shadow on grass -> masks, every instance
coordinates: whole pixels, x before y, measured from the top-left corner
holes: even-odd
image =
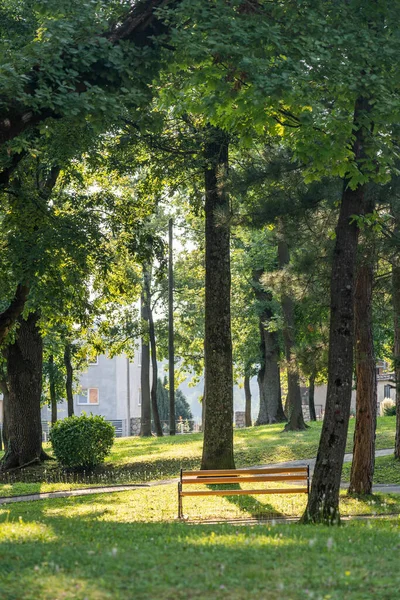
[[[7,509],[7,518],[0,517],[3,540],[0,544],[1,566],[1,597],[5,599],[63,598],[69,600],[141,599],[158,598],[164,600],[188,598],[188,590],[192,598],[261,598],[267,591],[269,600],[282,600],[284,582],[285,597],[299,600],[305,597],[304,589],[310,590],[315,597],[331,595],[333,580],[337,597],[355,599],[365,597],[365,589],[373,589],[374,597],[394,599],[398,595],[399,577],[395,567],[397,558],[391,550],[398,545],[398,528],[382,523],[373,530],[354,525],[338,528],[292,526],[283,528],[252,527],[240,528],[228,525],[188,526],[184,523],[137,523],[106,520],[109,510],[94,507],[90,513],[76,514],[65,502],[57,501]],[[323,554],[324,578],[317,566]],[[58,508],[64,514],[47,514],[51,508]],[[90,510],[90,499],[79,501]],[[348,538],[351,527],[353,546],[349,546]],[[385,568],[389,565],[391,575],[389,579]]]
[[[276,509],[277,508],[270,504],[265,504],[260,502],[250,494],[248,495],[231,495],[227,494],[224,498],[230,503],[239,508],[247,516],[257,520],[268,519],[275,517],[281,517],[285,515]],[[239,490],[244,489],[238,484],[227,484],[223,485],[211,484],[206,487],[211,490],[223,490],[227,492],[230,490]],[[214,496],[217,498],[220,496]]]
[[[87,487],[93,484],[101,484],[106,485],[130,483],[136,483],[173,478],[178,476],[181,468],[189,470],[199,468],[200,460],[195,458],[181,459],[171,458],[167,459],[158,459],[147,462],[135,462],[120,465],[104,464],[91,471],[75,472],[67,472],[57,465],[50,463],[32,466],[21,470],[8,473],[0,473],[0,484],[35,483],[39,484],[44,483],[81,483]]]

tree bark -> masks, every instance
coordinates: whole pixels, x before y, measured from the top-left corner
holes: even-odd
[[[168,319],[169,323],[168,330],[168,350],[169,372],[169,435],[176,435],[175,387],[175,361],[174,338],[174,322],[173,301],[174,283],[173,260],[173,220],[169,219],[169,253],[168,276]]]
[[[66,388],[67,406],[67,412],[69,417],[73,416],[74,412],[73,393],[73,370],[71,356],[71,344],[67,342],[65,346],[64,355],[64,362],[66,370],[66,380],[65,384]]]
[[[312,421],[316,421],[315,400],[315,376],[316,375],[312,374],[309,379],[309,406],[310,420]]]
[[[396,422],[395,445],[394,454],[395,458],[400,459],[400,259],[396,256],[392,265],[392,299],[393,313],[394,335],[394,363],[396,387]],[[392,204],[392,213],[395,219],[395,235],[400,237],[400,212],[394,204]]]
[[[252,425],[251,410],[251,396],[250,381],[250,377],[249,375],[245,375],[244,380],[245,402],[245,426],[247,427],[251,427]]]
[[[23,312],[29,291],[28,285],[18,284],[14,298],[7,309],[0,314],[0,344],[2,343],[12,327],[18,318]]]
[[[0,437],[0,451],[4,446],[4,451],[8,450],[7,449],[7,420],[6,416],[8,408],[9,396],[9,392],[6,378],[0,380],[0,391],[3,396],[3,415],[2,430],[2,434]]]
[[[260,282],[263,270],[253,271],[253,287],[256,298],[262,307],[259,317],[260,349],[260,361],[261,365],[257,377],[259,389],[260,405],[256,425],[260,425],[286,421],[281,400],[280,387],[280,370],[279,363],[280,353],[277,333],[268,330],[267,325],[274,315],[270,305],[272,299],[272,295],[269,291],[264,290]]]
[[[50,369],[49,370],[49,385],[50,395],[51,417],[51,424],[54,425],[57,420],[57,407],[56,390],[54,372],[54,357],[52,354],[49,358]]]
[[[141,345],[141,426],[140,435],[144,437],[148,437],[152,435],[151,428],[151,407],[150,384],[150,350],[148,341],[146,336],[148,333],[148,315],[144,295],[142,292],[141,301],[141,313],[142,321],[147,325],[145,335],[142,334]]]
[[[44,456],[42,449],[42,439],[41,412],[40,408],[42,385],[42,339],[37,326],[38,320],[38,313],[31,313],[26,321],[20,317],[15,342],[9,345],[7,349],[7,365],[9,392],[9,398],[7,414],[7,432],[8,438],[7,451],[1,463],[2,470],[17,468],[35,462],[39,462]]]
[[[230,213],[229,200],[226,190],[226,182],[228,166],[228,139],[225,133],[215,127],[208,127],[206,131],[207,138],[204,151],[205,165],[205,267],[206,271],[205,282],[205,392],[206,400],[205,425],[202,462],[202,469],[225,469],[234,468],[233,445],[233,381],[230,300],[231,277],[230,270]]]
[[[286,421],[281,399],[280,384],[279,350],[277,336],[275,332],[266,331],[265,327],[260,321],[260,333],[263,339],[261,345],[262,365],[258,373],[257,378],[260,396],[260,404],[259,413],[257,418],[256,425],[270,424]]]
[[[375,461],[375,444],[377,401],[377,386],[376,361],[374,352],[373,333],[372,297],[374,273],[373,254],[367,250],[367,256],[362,258],[358,265],[354,301],[355,337],[355,361],[357,388],[356,403],[356,421],[354,435],[353,457],[350,480],[349,493],[360,494],[371,494]],[[372,213],[372,208],[367,210]]]
[[[288,422],[285,427],[285,431],[292,431],[305,430],[307,426],[304,421],[302,409],[302,403],[298,368],[293,356],[293,350],[295,343],[295,333],[294,304],[292,299],[283,292],[281,300],[284,324],[283,333],[286,360],[287,364],[288,394],[287,402],[288,410]],[[287,243],[284,239],[280,239],[278,243],[278,260],[280,268],[283,269],[288,265],[290,260],[289,251]]]
[[[157,356],[155,332],[152,308],[151,305],[151,278],[150,269],[144,269],[144,285],[146,308],[148,318],[149,330],[149,336],[151,352],[152,378],[151,393],[150,391],[152,413],[156,434],[159,438],[163,436],[163,432],[158,409],[157,398],[158,369],[157,364]]]
[[[354,320],[354,294],[356,262],[359,230],[355,215],[363,215],[364,203],[365,185],[359,185],[354,191],[345,180],[336,234],[331,277],[331,300],[327,398],[324,419],[311,490],[302,522],[324,522],[329,524],[340,523],[339,504],[340,481],[346,444],[351,401],[353,366]],[[370,109],[367,99],[360,98],[356,100],[353,129],[355,138],[353,149],[356,163],[362,166],[362,160],[365,156],[364,143],[367,133],[361,122]]]

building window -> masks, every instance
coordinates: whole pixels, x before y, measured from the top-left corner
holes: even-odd
[[[140,387],[138,390],[138,405],[141,406],[142,400],[142,391]]]
[[[384,398],[391,398],[391,386],[389,385],[385,385],[384,388]]]
[[[99,403],[99,392],[98,388],[88,388],[87,390],[83,390],[83,394],[78,396],[78,405],[98,405]]]

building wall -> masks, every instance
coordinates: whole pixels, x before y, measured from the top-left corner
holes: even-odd
[[[327,384],[315,387],[315,394],[314,399],[317,415],[320,416],[320,411],[324,412],[325,411],[327,391]],[[352,389],[351,406],[351,410],[355,410],[356,395],[356,391]]]
[[[117,386],[116,375],[116,359],[109,359],[103,355],[97,356],[97,364],[89,364],[87,370],[80,375],[80,384],[82,391],[91,388],[98,388],[98,405],[92,404],[83,405],[78,403],[85,400],[85,396],[81,393],[74,396],[74,408],[75,414],[79,416],[82,412],[91,413],[104,416],[108,420],[127,418],[118,414],[116,390]]]
[[[107,421],[122,421],[122,430],[126,435],[129,418],[140,417],[141,408],[139,403],[140,377],[140,360],[137,352],[135,358],[132,362],[124,355],[111,358],[100,354],[97,358],[97,363],[88,364],[87,369],[81,373],[79,384],[81,389],[80,393],[74,395],[74,413],[78,416],[84,412],[104,416]],[[79,404],[87,399],[86,389],[94,388],[98,390],[98,404]],[[67,416],[67,405],[65,401],[57,406],[58,418],[62,419]],[[42,420],[45,424],[51,420],[51,410],[47,405],[42,408]],[[128,381],[128,366],[129,368],[129,384]],[[128,402],[128,387],[130,392]],[[131,411],[128,416],[128,407]]]
[[[378,406],[385,398],[390,397],[395,402],[395,388],[394,379],[392,374],[378,375],[377,388],[377,396]],[[323,412],[325,410],[327,390],[327,384],[315,388],[315,403],[317,412],[318,414],[318,406],[321,407]],[[356,390],[352,389],[351,410],[355,412],[356,406]],[[391,396],[387,396],[389,392]]]

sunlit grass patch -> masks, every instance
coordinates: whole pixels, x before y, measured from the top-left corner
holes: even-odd
[[[89,486],[134,483],[166,479],[178,476],[181,468],[189,470],[199,468],[202,454],[202,434],[188,434],[160,438],[145,438],[133,437],[116,439],[112,451],[105,464],[94,472],[82,474],[66,473],[59,468],[56,463],[47,463],[43,466],[32,467],[17,473],[5,474],[0,477],[0,496],[14,495],[72,489]],[[317,453],[322,423],[310,423],[310,428],[303,432],[283,433],[283,425],[279,424],[235,430],[234,435],[235,463],[237,467],[260,465],[314,457]],[[394,443],[395,417],[378,418],[378,425],[376,442],[377,448],[392,447]],[[347,450],[351,452],[355,419],[350,419]]]
[[[10,506],[0,511],[0,560],[0,587],[2,600],[53,600],[57,598],[83,600],[167,599],[208,598],[294,600],[322,599],[341,600],[391,600],[396,597],[400,588],[400,573],[398,569],[399,519],[393,520],[363,522],[355,521],[336,527],[267,524],[259,526],[235,524],[191,524],[178,522],[172,518],[176,505],[176,486],[169,485],[109,495],[51,500]],[[225,511],[239,510],[227,498],[202,498],[203,516],[209,508]],[[288,510],[284,498],[270,497],[282,513]],[[172,517],[170,521],[159,521],[161,511]],[[43,537],[38,536],[32,526],[42,527]]]
[[[7,511],[1,511],[0,544],[4,539],[13,542],[22,542],[26,540],[33,541],[55,541],[57,538],[50,526],[40,522],[25,522],[21,515],[18,516],[18,522],[13,520],[8,522],[7,517],[11,514]]]
[[[97,494],[93,496],[46,500],[36,503],[19,504],[17,509],[10,505],[0,509],[0,522],[5,521],[8,515],[17,513],[24,520],[31,519],[31,515],[40,514],[46,518],[61,517],[72,527],[75,519],[89,519],[98,522],[123,522],[128,523],[173,522],[177,521],[177,485],[167,485],[109,494]],[[287,517],[300,517],[304,511],[307,500],[307,495],[275,494],[252,496],[219,496],[187,497],[183,498],[183,511],[186,519],[193,522],[223,520],[276,519]],[[369,515],[400,514],[400,496],[378,494],[371,498],[362,499],[348,497],[344,490],[341,495],[341,514],[346,515]]]
[[[394,458],[394,454],[389,456],[377,457],[375,461],[375,468],[373,480],[374,484],[395,484],[400,485],[400,461]],[[343,466],[342,479],[344,481],[350,481],[351,463],[348,463]]]

